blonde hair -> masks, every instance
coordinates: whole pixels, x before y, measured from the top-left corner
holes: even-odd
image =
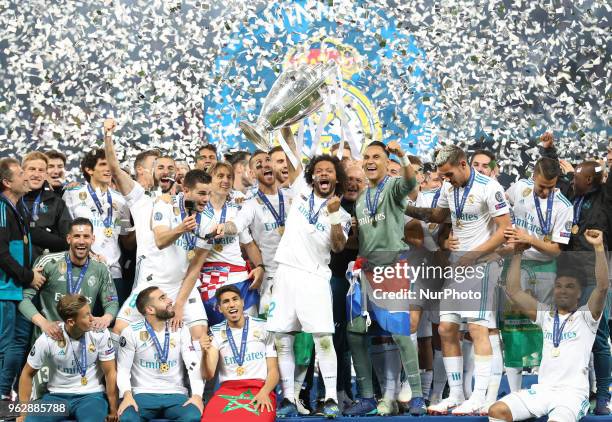
[[[28,153],[27,153],[23,159],[22,162],[21,166],[24,167],[27,162],[37,160],[41,160],[45,162],[45,165],[48,165],[48,157],[43,153],[39,151],[33,151]]]
[[[73,295],[67,295],[62,297],[58,302],[56,306],[56,309],[59,315],[64,322],[71,318],[74,319],[77,317],[78,313],[84,306],[88,304],[87,300],[84,296],[79,294]]]
[[[233,167],[230,163],[226,162],[221,162],[219,161],[213,165],[208,169],[208,173],[212,176],[214,176],[220,168],[224,168],[228,170],[233,181],[234,177],[234,172]]]

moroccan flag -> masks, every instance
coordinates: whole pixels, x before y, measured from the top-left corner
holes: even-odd
[[[222,384],[208,403],[202,416],[201,422],[247,422],[251,421],[266,422],[274,422],[276,417],[276,397],[274,391],[269,395],[273,410],[272,412],[267,411],[261,412],[258,405],[251,404],[251,401],[264,385],[264,380],[237,380],[235,381],[227,381]]]

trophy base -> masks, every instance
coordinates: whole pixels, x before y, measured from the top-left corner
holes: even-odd
[[[263,151],[268,152],[273,146],[270,142],[266,132],[257,125],[244,121],[239,122],[239,126],[242,131],[246,137],[248,139],[259,149]]]

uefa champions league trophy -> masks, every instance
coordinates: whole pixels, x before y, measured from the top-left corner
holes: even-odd
[[[243,120],[238,124],[246,137],[258,148],[264,151],[268,151],[274,146],[270,135],[273,131],[283,127],[292,125],[296,123],[315,112],[324,104],[324,94],[322,89],[327,78],[335,76],[336,68],[335,61],[313,65],[303,64],[283,72],[273,85],[265,100],[257,121],[253,124]]]

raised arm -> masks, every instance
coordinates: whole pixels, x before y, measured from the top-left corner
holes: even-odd
[[[537,301],[530,295],[521,289],[520,281],[521,277],[521,264],[523,249],[515,249],[507,276],[506,292],[511,301],[516,305],[529,317],[531,321],[535,321],[537,316]]]
[[[286,152],[287,157],[287,161],[289,172],[289,184],[292,185],[302,171],[301,156],[300,152],[297,149],[293,135],[291,130],[288,126],[281,129],[281,134],[285,140],[291,151],[297,159],[298,163],[298,167],[294,167]]]
[[[392,141],[387,144],[387,149],[389,153],[394,154],[398,157],[401,165],[402,173],[403,178],[408,181],[415,183],[415,173],[410,162],[406,156],[398,141]]]
[[[603,232],[599,230],[590,229],[585,231],[584,235],[589,244],[593,246],[596,258],[595,265],[595,271],[596,285],[589,298],[588,302],[588,306],[594,319],[597,320],[601,317],[606,301],[609,283],[608,276],[608,272],[607,255],[604,246]]]
[[[120,164],[117,158],[115,148],[112,139],[112,134],[116,127],[116,123],[114,119],[108,117],[104,122],[104,146],[106,159],[118,189],[122,195],[127,196],[132,190],[135,183],[127,173],[121,169]]]

